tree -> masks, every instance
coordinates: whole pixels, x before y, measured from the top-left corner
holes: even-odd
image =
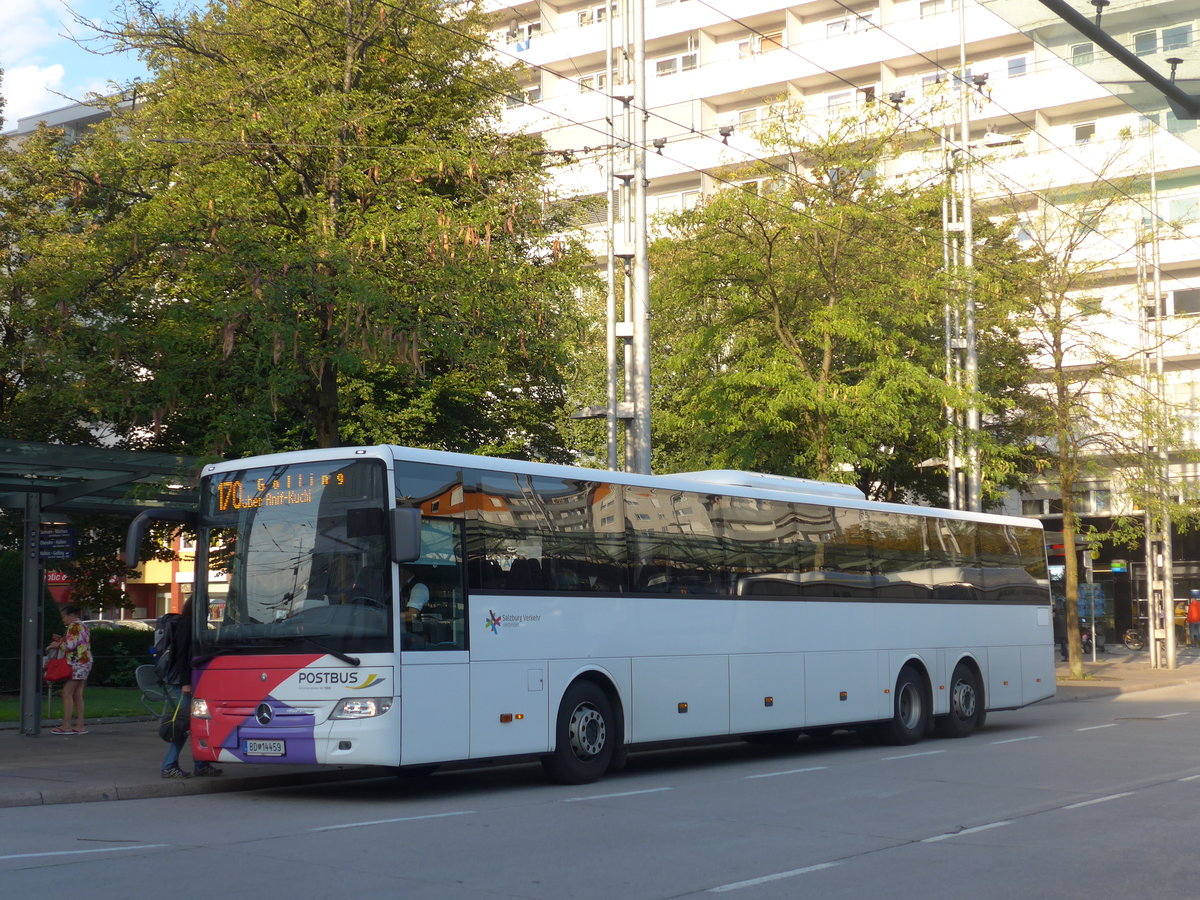
[[[59,298],[58,288],[74,276],[64,260],[78,240],[74,215],[62,175],[68,157],[61,130],[41,128],[16,146],[14,138],[0,135],[0,298],[0,436],[15,439],[89,444],[98,438],[89,425],[96,418],[62,344],[55,306]]]
[[[930,462],[943,458],[950,430],[943,409],[964,399],[944,375],[943,313],[948,285],[942,269],[941,178],[883,178],[883,172],[909,140],[891,109],[878,109],[866,122],[844,121],[820,136],[801,116],[785,111],[757,135],[777,163],[728,175],[745,186],[720,191],[705,204],[667,220],[667,235],[653,244],[655,338],[659,351],[657,456],[672,468],[730,466],[831,480],[850,480],[878,499],[944,498],[945,471]],[[980,285],[981,352],[1004,358],[1005,365],[992,368],[993,389],[1015,389],[1024,359],[1003,314],[1009,294],[985,278]],[[1016,247],[994,231],[983,234],[983,243],[998,254],[1015,255]]]
[[[1164,470],[1146,447],[1176,447],[1182,425],[1178,411],[1160,403],[1144,358],[1164,336],[1147,339],[1141,319],[1143,299],[1132,290],[1119,297],[1107,283],[1114,268],[1138,252],[1140,239],[1130,221],[1135,212],[1127,204],[1133,181],[1115,174],[1128,149],[1123,142],[1100,167],[1091,183],[1033,198],[1028,193],[1001,193],[1002,201],[1014,215],[1019,215],[1032,260],[1025,277],[1037,286],[1016,319],[1033,362],[1027,411],[1043,452],[1043,471],[1050,479],[1061,503],[1065,575],[1064,596],[1071,677],[1083,678],[1079,615],[1079,556],[1072,550],[1078,537],[1100,540],[1101,534],[1082,535],[1076,497],[1080,485],[1095,476],[1121,482],[1134,505],[1161,519]],[[1110,539],[1129,542],[1132,530],[1129,517],[1117,517]],[[1142,334],[1136,344],[1129,336]]]
[[[83,257],[91,276],[77,285],[62,316],[91,352],[76,355],[86,380],[131,444],[241,453],[287,447],[392,439],[470,450],[478,441],[505,453],[562,453],[537,426],[561,400],[563,342],[572,334],[574,291],[586,256],[554,235],[543,201],[547,173],[540,141],[498,131],[498,110],[512,79],[487,50],[484,18],[473,3],[450,7],[428,0],[399,5],[377,0],[231,0],[172,15],[136,0],[101,35],[142,53],[155,78],[71,154],[69,171],[76,209],[94,209]]]

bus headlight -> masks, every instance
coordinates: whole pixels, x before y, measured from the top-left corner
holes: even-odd
[[[350,698],[342,699],[335,707],[330,716],[331,719],[356,719],[374,717],[384,714],[390,709],[393,701],[391,697],[383,697],[379,698]]]
[[[207,701],[202,698],[193,697],[191,701],[191,716],[194,718],[205,719],[209,719],[210,717]]]

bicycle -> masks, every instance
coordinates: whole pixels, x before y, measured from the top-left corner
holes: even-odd
[[[1137,627],[1132,627],[1125,630],[1122,636],[1123,643],[1128,649],[1136,651],[1144,649],[1146,645],[1146,638],[1143,632]]]

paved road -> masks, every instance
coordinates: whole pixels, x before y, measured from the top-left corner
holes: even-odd
[[[0,882],[9,896],[86,894],[96,897],[160,897],[165,882],[191,886],[182,892],[262,896],[452,898],[667,898],[723,895],[738,898],[861,898],[1188,897],[1200,896],[1200,875],[1192,848],[1200,822],[1200,686],[1184,685],[1080,703],[1058,703],[992,716],[986,730],[965,741],[929,741],[910,748],[866,746],[847,738],[805,743],[786,751],[736,744],[635,755],[628,770],[582,789],[547,784],[536,765],[460,771],[411,782],[379,779],[241,793],[0,810]]]

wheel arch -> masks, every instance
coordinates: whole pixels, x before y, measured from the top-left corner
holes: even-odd
[[[556,748],[557,738],[555,725],[559,708],[566,693],[576,682],[587,681],[597,686],[606,696],[612,708],[614,723],[617,732],[615,745],[618,753],[622,753],[628,732],[626,706],[617,684],[618,680],[613,673],[602,667],[591,666],[580,668],[562,681],[561,686],[554,697],[549,716],[550,733],[549,738],[549,748],[552,752]]]

